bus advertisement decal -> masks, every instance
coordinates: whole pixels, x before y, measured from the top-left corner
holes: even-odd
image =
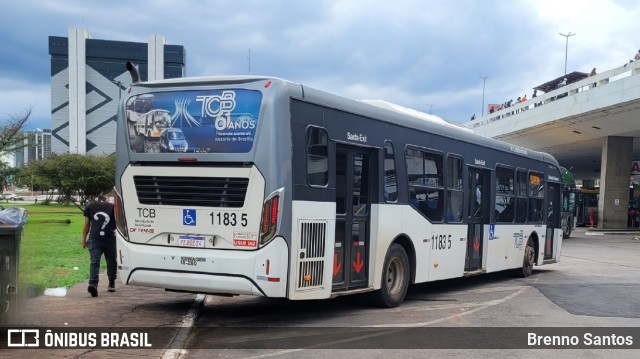
[[[248,153],[252,148],[257,128],[262,96],[261,91],[242,89],[215,90],[211,89],[149,93],[133,96],[127,100],[126,111],[129,135],[129,143],[131,151],[141,153]]]

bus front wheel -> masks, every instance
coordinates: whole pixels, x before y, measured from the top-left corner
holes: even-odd
[[[373,293],[372,299],[376,305],[389,308],[396,307],[401,304],[405,297],[409,282],[410,268],[408,257],[403,247],[399,243],[394,243],[387,252],[382,270],[381,289]]]
[[[535,249],[533,239],[529,238],[526,245],[524,255],[523,263],[522,267],[518,271],[518,275],[523,278],[529,277],[532,274],[535,261]]]

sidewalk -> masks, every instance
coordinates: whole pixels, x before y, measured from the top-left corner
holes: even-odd
[[[640,229],[629,228],[613,229],[609,229],[591,228],[587,227],[585,231],[585,235],[632,235],[640,237]]]
[[[68,289],[65,297],[40,296],[22,301],[15,312],[5,314],[2,318],[2,327],[20,328],[25,327],[56,328],[83,328],[87,327],[106,328],[132,328],[155,327],[175,328],[176,335],[184,317],[195,304],[196,294],[167,292],[162,289],[123,285],[118,278],[116,282],[116,292],[110,294],[107,290],[107,274],[101,273],[98,297],[92,297],[87,291],[87,280]],[[132,357],[161,357],[164,349],[146,349],[128,350],[102,349],[112,354],[118,353],[117,357],[132,355]],[[74,357],[88,351],[98,355],[97,351],[82,349],[57,349],[47,351],[47,356],[60,357],[70,356]],[[36,353],[34,350],[12,349],[9,357],[34,357]],[[7,354],[7,350],[0,350],[0,358]]]

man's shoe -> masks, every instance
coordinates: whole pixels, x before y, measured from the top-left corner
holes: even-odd
[[[88,286],[88,291],[91,295],[93,297],[97,297],[98,295],[97,287],[89,285],[91,286]]]
[[[116,291],[115,286],[115,281],[110,281],[109,284],[108,288],[108,292],[114,292]]]

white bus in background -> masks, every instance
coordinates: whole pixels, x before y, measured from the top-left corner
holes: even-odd
[[[388,308],[401,304],[409,284],[508,270],[528,277],[535,266],[559,261],[562,241],[560,213],[562,183],[557,161],[551,156],[476,135],[466,129],[359,102],[276,78],[244,76],[236,77],[185,78],[133,84],[119,111],[117,142],[116,208],[119,273],[123,283],[181,291],[226,295],[244,294],[300,300],[329,298],[354,293],[370,292],[375,302]],[[153,96],[153,111],[188,114],[200,125],[181,129],[194,153],[165,153],[134,145],[127,133],[127,108],[139,98]],[[187,104],[176,109],[175,103]]]
[[[163,129],[171,127],[171,118],[168,111],[155,109],[138,116],[135,125],[136,131],[138,135],[146,137],[146,138],[159,139]]]

